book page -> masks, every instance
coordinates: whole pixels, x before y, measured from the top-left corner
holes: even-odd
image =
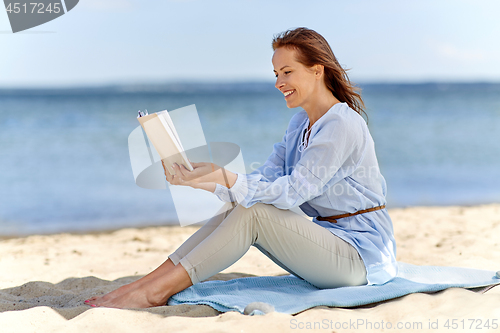
[[[168,111],[163,111],[155,113],[158,117],[159,119],[162,123],[166,130],[174,141],[174,142],[180,151],[181,150],[181,146],[178,137],[176,136],[175,129],[171,120],[168,116]],[[165,116],[165,112],[166,114],[167,116]]]
[[[179,144],[168,124],[166,127],[165,121],[156,114],[152,114],[147,116],[137,118],[159,155],[161,159],[165,161],[165,165],[170,174],[175,175],[175,171],[171,168],[172,164],[176,163],[179,165],[183,165],[191,171],[192,167],[183,153]]]
[[[166,111],[162,111],[155,113],[165,122],[164,124],[166,128],[170,129],[171,133],[172,131],[173,136],[177,141],[178,144],[182,151],[182,145],[179,138],[172,120],[168,112],[169,111],[164,110]]]
[[[185,151],[183,147],[172,120],[167,110],[163,111],[157,113],[164,126],[169,133],[173,139],[180,153],[184,159],[184,160],[188,163],[184,164],[189,171],[192,171],[193,169],[185,153]]]

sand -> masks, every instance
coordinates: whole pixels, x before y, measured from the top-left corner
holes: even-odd
[[[333,332],[375,332],[380,331],[431,332],[500,332],[500,285],[482,294],[459,288],[452,288],[433,294],[417,293],[375,304],[351,309],[343,308],[316,307],[293,316],[275,312],[260,316],[246,316],[235,312],[221,313],[208,306],[200,305],[165,306],[141,310],[128,309],[92,308],[82,303],[91,296],[105,293],[141,277],[157,267],[186,239],[199,228],[178,226],[120,230],[108,233],[76,235],[68,234],[44,235],[0,240],[0,332],[173,332]],[[475,206],[421,207],[390,209],[389,213],[393,220],[397,244],[397,260],[413,264],[467,267],[496,271],[500,270],[500,204]],[[236,263],[211,279],[227,280],[239,277],[288,274],[253,247]],[[393,329],[386,329],[389,322]],[[444,326],[448,320],[449,328]]]

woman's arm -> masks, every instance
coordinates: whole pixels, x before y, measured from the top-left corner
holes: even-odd
[[[228,170],[226,170],[212,163],[192,163],[193,171],[187,170],[183,165],[179,167],[176,163],[172,167],[176,173],[176,176],[171,176],[163,164],[165,174],[170,184],[177,185],[190,186],[194,188],[204,189],[213,193],[218,187],[219,197],[229,197],[227,190],[233,187],[237,180],[238,175]],[[272,181],[284,175],[286,136],[286,132],[282,141],[273,145],[273,151],[264,164],[251,173],[253,174],[259,174],[268,181]]]
[[[366,148],[366,138],[359,122],[351,122],[341,117],[332,119],[311,138],[308,146],[290,174],[285,174],[284,166],[280,168],[277,163],[266,164],[251,174],[236,174],[225,170],[232,196],[228,195],[222,170],[218,167],[209,163],[194,163],[195,168],[192,172],[176,167],[179,174],[173,177],[171,184],[176,185],[185,185],[203,189],[213,192],[226,201],[236,201],[245,207],[249,207],[258,202],[270,204],[282,209],[290,209],[321,195],[336,183],[352,174],[361,161]],[[285,151],[285,146],[278,145],[271,156],[276,160],[280,153]],[[266,167],[275,171],[274,175],[264,171]]]
[[[289,175],[284,175],[271,182],[260,175],[256,174],[243,175],[239,174],[237,181],[231,190],[237,202],[245,207],[249,207],[258,202],[272,204],[278,208],[287,209],[299,206],[303,203],[321,195],[331,187],[341,180],[351,175],[361,162],[367,146],[364,131],[360,122],[352,122],[340,117],[336,117],[323,126],[311,139],[309,145]]]
[[[175,164],[171,167],[175,170],[175,175],[170,175],[162,160],[162,162],[167,180],[171,185],[177,185],[188,186],[209,191],[214,192],[217,184],[232,187],[236,181],[237,175],[212,163],[190,163],[193,167],[193,171],[190,171],[183,166]]]
[[[356,122],[351,118],[335,117],[327,122],[310,140],[309,145],[289,175],[284,169],[284,154],[286,145],[277,145],[270,158],[275,160],[249,174],[235,174],[226,170],[226,173],[233,200],[246,207],[249,207],[258,202],[275,205],[277,208],[286,209],[299,206],[303,203],[321,195],[336,183],[352,174],[362,160],[366,147],[366,138],[360,121]],[[174,176],[174,185],[186,185],[206,189],[229,200],[222,170],[216,166],[212,170],[212,164],[208,163],[196,164],[194,171],[190,172],[185,169],[178,168],[180,178],[177,183]],[[275,171],[270,173],[266,169]],[[225,189],[225,193],[220,189]]]
[[[284,175],[285,173],[286,140],[286,132],[282,141],[274,144],[273,151],[264,164],[253,171],[250,175],[260,175],[261,178],[266,181],[271,182]],[[214,194],[218,196],[220,200],[227,202],[235,202],[234,194],[235,186],[241,190],[241,186],[237,186],[246,175],[240,174],[236,174],[235,183],[228,187],[222,184],[217,184]]]

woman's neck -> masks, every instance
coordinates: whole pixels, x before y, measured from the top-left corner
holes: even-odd
[[[314,101],[314,104],[305,106],[304,109],[307,113],[309,118],[309,124],[310,122],[309,128],[327,112],[331,109],[332,106],[340,102],[326,86],[323,89],[311,99],[309,99]]]

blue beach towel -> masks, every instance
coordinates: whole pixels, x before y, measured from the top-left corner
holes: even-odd
[[[191,304],[203,304],[208,305],[221,312],[236,311],[253,315],[266,313],[258,309],[260,304],[273,308],[278,312],[289,314],[295,314],[316,306],[347,307],[353,307],[387,300],[418,292],[434,292],[453,287],[470,288],[485,287],[500,284],[500,272],[457,267],[435,266],[421,266],[398,262],[398,275],[390,281],[382,285],[343,287],[332,289],[320,289],[303,280],[292,275],[286,276],[272,276],[241,278],[225,281],[208,281],[194,285],[172,296],[169,300],[167,305]],[[244,309],[250,304],[258,302],[255,310]]]

